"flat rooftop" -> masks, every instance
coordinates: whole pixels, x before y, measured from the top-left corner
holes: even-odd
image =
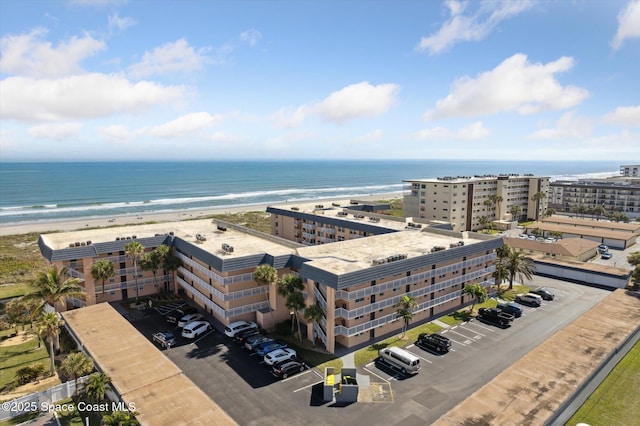
[[[454,183],[470,183],[489,180],[506,179],[539,179],[550,178],[547,176],[536,176],[532,174],[523,174],[509,173],[507,174],[489,174],[481,175],[459,176],[448,176],[432,178],[407,179],[403,179],[403,182],[447,183],[449,182]]]
[[[171,426],[180,424],[199,425],[207,426],[212,424],[224,426],[238,424],[184,374],[176,365],[165,356],[112,307],[107,302],[62,313],[67,326],[82,344],[82,348],[93,358],[99,369],[110,377],[112,386],[124,402],[135,404],[136,411],[140,413],[137,418],[142,425],[164,425]]]
[[[295,253],[294,249],[282,243],[276,242],[274,238],[267,235],[261,237],[251,233],[236,230],[230,227],[226,227],[226,231],[218,228],[219,222],[209,219],[134,225],[84,230],[60,233],[45,234],[41,236],[46,245],[55,250],[66,249],[71,243],[92,241],[94,243],[107,242],[134,236],[138,239],[173,232],[174,236],[193,243],[204,250],[216,255],[224,254],[225,258],[239,257],[267,252],[275,256]],[[233,247],[233,252],[222,250],[223,244]]]
[[[596,228],[584,226],[578,226],[567,224],[560,224],[549,222],[536,222],[526,226],[527,229],[533,229],[537,228],[544,231],[556,231],[561,232],[564,234],[571,234],[588,236],[600,238],[606,238],[623,241],[627,241],[637,238],[634,233],[627,231],[613,230],[605,228]]]
[[[541,222],[546,223],[555,223],[565,225],[570,225],[578,227],[586,227],[619,231],[625,231],[635,233],[640,233],[640,223],[633,223],[615,222],[607,220],[598,220],[569,217],[561,215],[554,215],[550,217],[541,219]]]
[[[403,230],[406,226],[406,221],[403,217],[396,220],[385,218],[379,214],[363,211],[351,211],[347,215],[341,214],[346,210],[356,207],[357,205],[353,205],[348,201],[342,200],[334,201],[330,201],[323,200],[322,202],[298,203],[293,203],[268,206],[272,208],[284,210],[293,213],[304,213],[318,216],[318,221],[321,221],[322,217],[328,217],[355,223],[362,223],[374,226],[397,230]],[[362,201],[358,205],[375,205],[378,203],[371,203]],[[372,217],[378,217],[379,219],[372,219]]]
[[[391,233],[322,245],[302,247],[297,249],[298,254],[310,260],[309,265],[313,266],[338,275],[368,268],[373,266],[373,261],[391,256],[402,255],[412,258],[429,254],[434,246],[441,246],[448,250],[451,244],[457,244],[461,241],[468,245],[481,242],[483,240],[469,238],[467,233],[457,234],[462,236],[451,236],[425,231],[416,230]]]

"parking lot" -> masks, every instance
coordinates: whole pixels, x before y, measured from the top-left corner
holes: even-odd
[[[320,370],[312,368],[283,380],[276,379],[258,357],[234,342],[219,330],[210,332],[193,341],[181,338],[159,313],[134,319],[131,323],[150,339],[154,332],[170,328],[177,335],[177,346],[162,350],[184,373],[241,425],[312,424],[362,423],[367,424],[427,424],[431,423],[554,333],[568,324],[607,295],[608,291],[535,276],[532,286],[543,285],[553,288],[556,295],[555,301],[545,302],[538,308],[524,307],[523,317],[516,319],[510,327],[503,329],[475,320],[442,331],[452,342],[451,352],[441,356],[422,349],[407,341],[406,349],[421,358],[422,370],[415,376],[406,378],[394,371],[373,362],[357,368],[360,387],[359,402],[346,406],[339,406],[321,401],[323,376]]]

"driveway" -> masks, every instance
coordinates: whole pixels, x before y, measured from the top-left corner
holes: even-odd
[[[531,286],[543,285],[555,289],[556,299],[537,308],[526,307],[523,316],[515,320],[511,328],[501,329],[475,320],[447,330],[443,333],[453,341],[452,351],[442,356],[435,355],[408,342],[407,349],[421,358],[422,369],[418,375],[406,379],[395,372],[377,367],[374,363],[358,367],[358,374],[361,379],[360,402],[345,406],[339,406],[321,401],[322,371],[312,368],[282,381],[274,379],[258,357],[253,355],[216,330],[192,342],[178,337],[178,346],[162,351],[194,382],[241,425],[278,425],[388,424],[419,425],[430,424],[549,337],[575,319],[606,296],[608,291],[560,281],[549,278],[535,276]],[[168,328],[160,314],[135,320],[133,324],[150,339],[153,333]]]

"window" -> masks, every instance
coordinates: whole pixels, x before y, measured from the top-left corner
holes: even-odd
[[[355,300],[355,303],[359,303],[364,301],[366,299],[362,298],[359,298]]]

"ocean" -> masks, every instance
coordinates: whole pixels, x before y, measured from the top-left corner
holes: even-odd
[[[214,162],[116,162],[0,163],[0,225],[30,222],[84,218],[96,218],[130,214],[141,214],[193,209],[216,208],[336,197],[352,197],[403,191],[402,179],[431,178],[445,176],[472,176],[477,174],[530,173],[555,179],[610,176],[619,174],[620,162],[574,162],[419,160],[407,161],[236,161]]]

